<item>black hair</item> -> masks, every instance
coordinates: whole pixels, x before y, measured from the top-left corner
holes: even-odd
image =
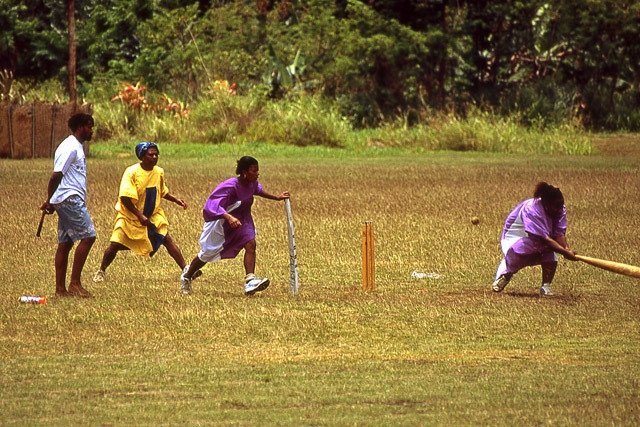
[[[258,165],[258,161],[254,158],[249,156],[243,156],[241,159],[237,160],[236,175],[241,175],[243,171],[247,170],[250,166],[254,165]]]
[[[534,197],[542,199],[543,203],[552,203],[558,201],[562,201],[564,204],[564,198],[562,193],[560,189],[549,184],[545,182],[539,182],[536,186],[534,192]]]
[[[93,124],[94,120],[92,116],[88,114],[84,113],[77,113],[71,117],[68,121],[68,126],[74,133],[80,127],[89,124]]]

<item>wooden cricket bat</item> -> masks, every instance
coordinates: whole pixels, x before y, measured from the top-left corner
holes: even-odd
[[[46,214],[46,210],[42,210],[42,213],[40,221],[37,229],[36,236],[39,237],[40,237],[42,228],[43,226],[44,219]]]
[[[287,216],[288,232],[288,240],[290,260],[290,295],[297,295],[298,291],[298,281],[297,258],[292,214],[290,203],[290,199],[285,199],[285,208]]]
[[[600,268],[616,273],[636,278],[640,278],[640,267],[630,265],[606,260],[584,256],[576,255],[576,258],[581,261]]]

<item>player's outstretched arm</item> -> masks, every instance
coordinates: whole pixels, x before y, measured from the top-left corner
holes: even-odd
[[[259,196],[267,199],[276,200],[278,201],[290,198],[290,193],[287,191],[282,192],[279,196],[274,195],[267,192],[267,191],[263,190],[263,191]]]
[[[177,197],[170,193],[167,193],[164,197],[164,199],[169,200],[167,201],[173,202],[183,207],[183,209],[187,209],[187,203],[182,199],[177,198]]]

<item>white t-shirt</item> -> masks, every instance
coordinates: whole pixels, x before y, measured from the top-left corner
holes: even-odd
[[[69,135],[58,147],[55,153],[54,172],[62,172],[63,177],[58,187],[51,198],[50,203],[60,203],[72,195],[79,195],[84,201],[86,198],[87,187],[86,170],[86,164],[83,146],[74,135]]]

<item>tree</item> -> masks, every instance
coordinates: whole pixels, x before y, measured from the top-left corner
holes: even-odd
[[[69,53],[68,62],[69,101],[75,104],[77,100],[76,91],[76,47],[75,24],[75,0],[67,0],[68,24],[68,49]]]

